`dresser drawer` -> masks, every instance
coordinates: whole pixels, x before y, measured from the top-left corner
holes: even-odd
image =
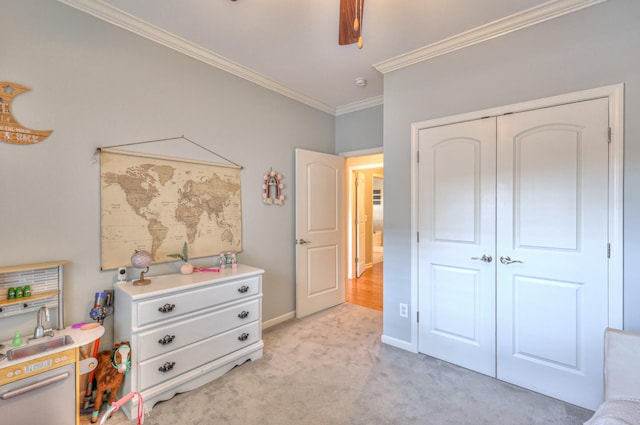
[[[257,321],[191,345],[139,363],[139,389],[143,390],[180,375],[188,371],[254,343],[260,341],[260,323]]]
[[[260,299],[252,301],[199,316],[164,327],[145,332],[139,334],[137,344],[138,360],[143,361],[155,356],[160,355],[218,334],[259,319],[260,315]]]
[[[260,293],[260,276],[255,276],[250,278],[219,284],[197,289],[189,290],[136,303],[137,317],[135,325],[139,327],[161,320],[167,319],[208,307],[248,297]]]

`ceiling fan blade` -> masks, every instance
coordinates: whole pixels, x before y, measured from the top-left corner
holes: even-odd
[[[339,45],[346,45],[356,43],[360,37],[361,33],[363,17],[362,15],[364,0],[340,0],[339,40]],[[358,29],[354,29],[354,23],[357,18],[358,22]]]

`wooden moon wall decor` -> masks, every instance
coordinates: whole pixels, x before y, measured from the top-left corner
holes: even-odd
[[[13,98],[24,92],[31,91],[26,87],[15,83],[5,82],[0,82],[0,140],[14,144],[32,144],[40,142],[49,136],[52,132],[51,130],[43,131],[29,129],[19,124],[11,114],[11,102]]]

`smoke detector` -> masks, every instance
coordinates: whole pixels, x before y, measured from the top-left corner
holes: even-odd
[[[355,85],[359,87],[363,87],[366,86],[367,82],[367,80],[361,77],[359,77],[355,79]]]

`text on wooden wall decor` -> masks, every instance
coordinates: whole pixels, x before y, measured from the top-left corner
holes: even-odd
[[[15,83],[5,82],[0,82],[0,140],[10,143],[17,144],[32,144],[40,142],[49,136],[52,132],[51,130],[43,131],[29,129],[19,124],[11,114],[11,103],[13,98],[24,92],[31,91],[26,87]]]

